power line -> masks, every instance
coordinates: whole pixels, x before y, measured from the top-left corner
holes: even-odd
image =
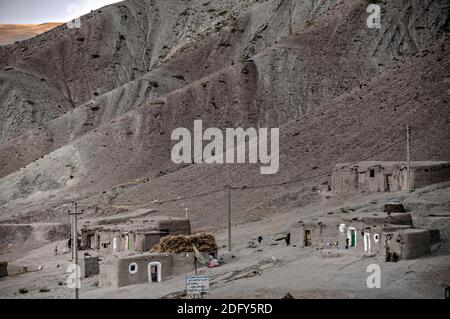
[[[267,184],[265,185],[251,186],[229,187],[233,190],[242,190],[257,189],[275,187],[283,186],[287,185],[301,182],[309,180],[320,177],[327,176],[336,171],[350,167],[355,165],[362,161],[368,160],[372,157],[392,148],[397,145],[406,140],[406,138],[402,138],[394,143],[380,150],[377,150],[371,153],[364,158],[347,165],[341,167],[336,169],[304,178],[299,179],[287,182]],[[225,185],[213,191],[201,193],[200,194],[184,197],[179,197],[167,200],[161,201],[155,201],[154,203],[159,205],[191,199],[202,198],[222,191],[226,189],[228,185]],[[121,204],[117,203],[113,205],[122,206],[133,204],[134,203],[125,203]],[[112,205],[104,205],[110,208]],[[143,203],[139,205],[144,205],[147,203]],[[92,205],[98,205],[93,203]]]
[[[244,186],[234,187],[230,186],[230,189],[235,190],[246,190],[267,188],[284,186],[314,179],[320,177],[327,176],[339,170],[347,168],[355,165],[362,161],[366,161],[372,157],[388,150],[406,140],[406,138],[402,138],[394,143],[380,150],[376,150],[365,157],[359,160],[352,163],[333,170],[318,174],[303,178],[298,179],[291,181],[287,181],[279,183],[274,183],[262,185],[252,186]],[[190,196],[183,197],[179,197],[171,199],[160,201],[153,201],[154,204],[160,205],[187,200],[201,198],[206,197],[224,190],[227,188],[227,184],[214,190]],[[78,206],[83,206],[92,205],[98,207],[126,206],[129,205],[146,205],[150,203],[148,202],[144,203],[115,203],[108,205],[109,204],[87,203],[79,203]],[[42,205],[49,208],[55,208],[60,207],[66,205],[66,203],[62,204],[48,205]]]

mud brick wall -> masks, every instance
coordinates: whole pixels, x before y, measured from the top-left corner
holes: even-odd
[[[89,258],[85,258],[81,260],[81,274],[83,278],[86,278],[95,275],[99,274],[99,268],[100,258],[98,257],[91,257]]]
[[[156,227],[160,230],[165,230],[169,231],[169,235],[183,235],[181,234],[187,235],[191,234],[191,230],[190,221],[186,219],[187,220],[162,220],[158,222],[158,227]]]
[[[162,265],[161,273],[163,282],[172,274],[172,255],[168,254],[156,254],[154,255],[144,255],[121,258],[111,258],[104,260],[100,263],[100,272],[99,283],[101,287],[121,287],[144,283],[149,283],[148,270],[148,266],[150,262],[160,262]],[[138,269],[136,273],[133,274],[129,272],[129,266],[134,263],[137,264]]]

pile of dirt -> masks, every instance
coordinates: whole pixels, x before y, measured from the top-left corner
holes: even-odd
[[[204,252],[208,252],[217,251],[218,249],[215,238],[212,234],[208,233],[199,233],[192,235],[184,235],[168,236],[161,238],[160,242],[151,249],[151,252],[164,253],[176,253],[193,252],[193,248],[192,245],[195,244],[199,251]]]

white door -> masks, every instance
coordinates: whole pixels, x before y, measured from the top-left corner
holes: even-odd
[[[371,251],[371,244],[370,233],[364,233],[364,251],[368,253],[372,252]]]

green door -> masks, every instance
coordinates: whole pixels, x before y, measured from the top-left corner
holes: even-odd
[[[351,247],[355,247],[356,245],[356,232],[353,228],[351,231]]]

